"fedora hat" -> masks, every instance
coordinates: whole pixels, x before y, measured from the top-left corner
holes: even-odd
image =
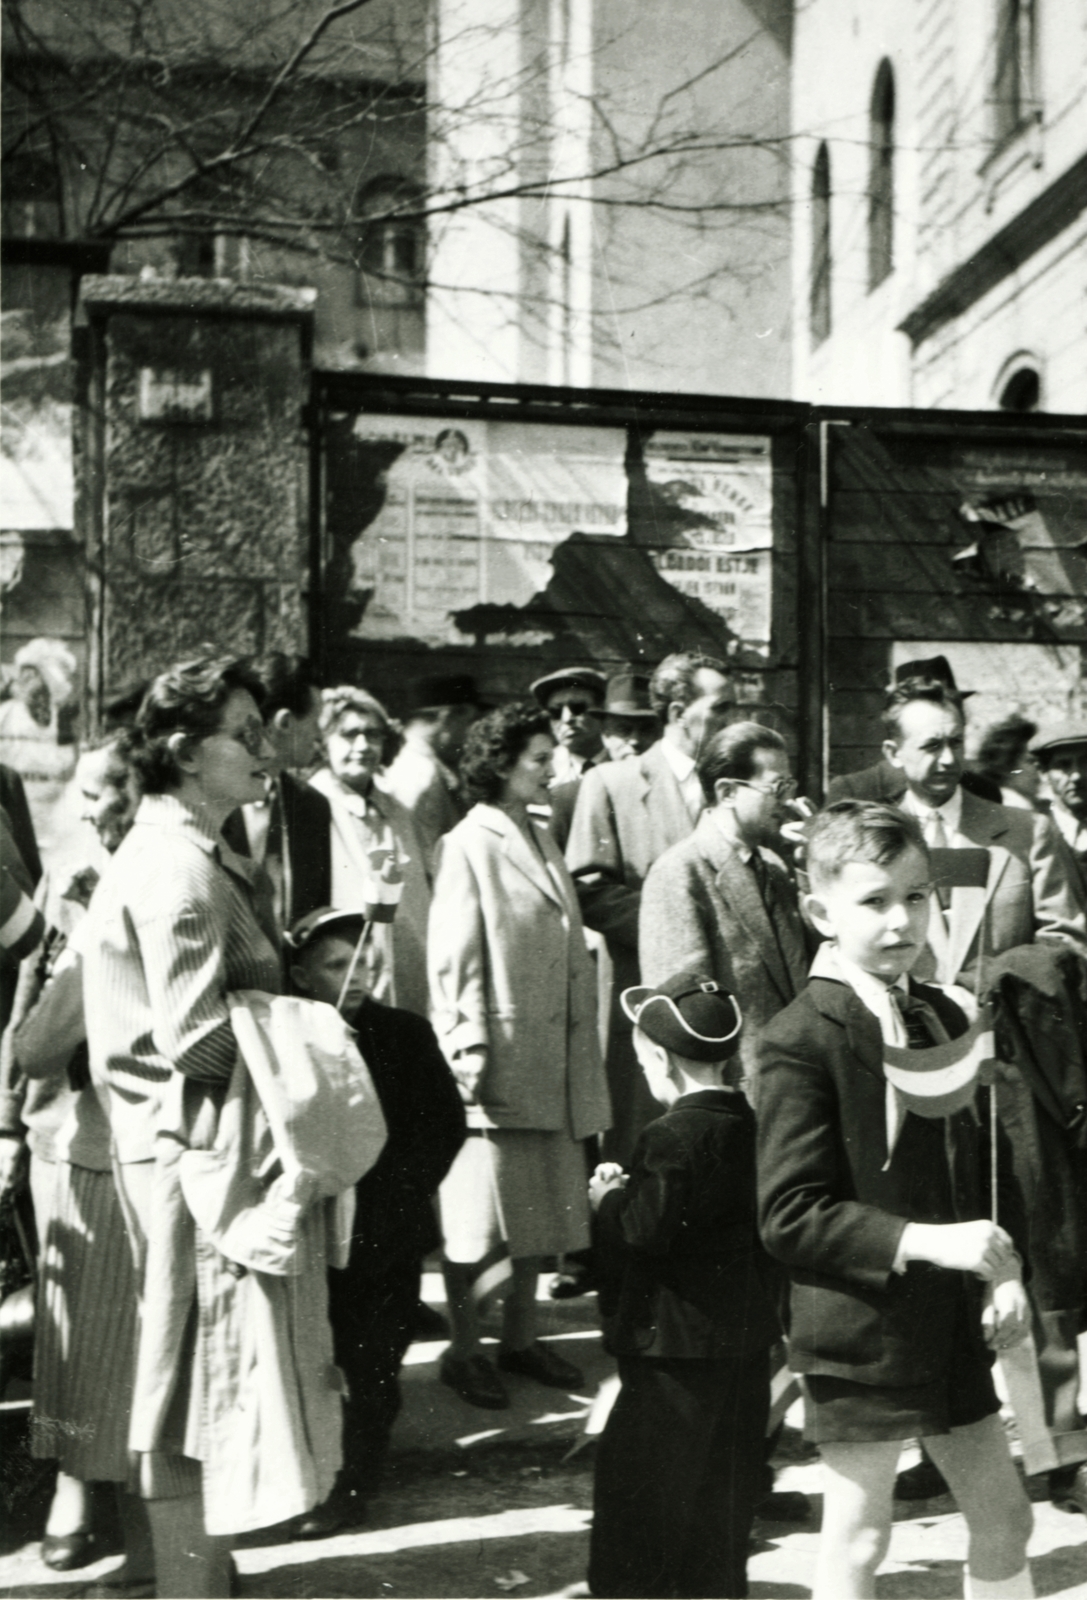
[[[952,669],[946,657],[941,654],[931,658],[921,658],[901,663],[895,668],[892,689],[896,689],[908,680],[919,679],[935,680],[942,683],[955,694],[964,699],[976,693],[974,690],[960,690],[956,683]]]
[[[657,714],[652,708],[649,698],[649,679],[647,675],[631,671],[614,674],[607,682],[603,708],[605,714],[627,717],[652,719],[656,720]]]
[[[484,703],[477,691],[474,678],[469,674],[427,675],[414,681],[410,688],[407,709],[409,715],[414,712],[454,706],[469,706],[481,708]]]

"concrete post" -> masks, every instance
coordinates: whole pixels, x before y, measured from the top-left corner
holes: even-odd
[[[97,727],[104,699],[207,645],[237,655],[277,648],[307,650],[307,461],[301,411],[308,397],[315,290],[201,279],[149,280],[115,276],[85,276],[80,297],[90,326],[89,358],[75,438],[76,527],[86,543],[88,579],[88,724]]]

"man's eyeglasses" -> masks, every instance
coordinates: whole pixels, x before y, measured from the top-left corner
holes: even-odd
[[[796,779],[779,777],[764,785],[744,780],[734,779],[730,780],[737,785],[751,788],[760,793],[782,800],[791,800],[797,795],[799,786]]]

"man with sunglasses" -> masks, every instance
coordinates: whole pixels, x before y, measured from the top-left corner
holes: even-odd
[[[553,759],[552,788],[578,781],[592,767],[609,759],[602,738],[602,710],[607,679],[604,674],[591,667],[573,666],[550,673],[530,685],[530,693],[549,714],[556,743]]]

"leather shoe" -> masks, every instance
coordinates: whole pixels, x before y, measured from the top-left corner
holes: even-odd
[[[343,1529],[358,1526],[365,1520],[366,1503],[364,1498],[345,1484],[337,1484],[325,1502],[296,1518],[290,1523],[290,1537],[294,1540],[313,1540],[326,1538]]]
[[[1070,1513],[1080,1512],[1087,1515],[1087,1463],[1081,1463],[1072,1467],[1059,1469],[1050,1473],[1049,1478],[1050,1499],[1055,1507]]]
[[[547,1386],[569,1390],[582,1386],[584,1379],[580,1369],[556,1355],[551,1348],[539,1341],[522,1350],[500,1350],[497,1359],[497,1366],[503,1371],[527,1377]]]
[[[54,1571],[68,1571],[89,1565],[109,1552],[97,1539],[93,1530],[79,1530],[65,1535],[44,1534],[41,1540],[40,1556],[43,1563]]]
[[[914,1466],[897,1475],[894,1487],[894,1498],[903,1501],[919,1501],[938,1497],[950,1493],[948,1484],[936,1466],[929,1460],[923,1459]]]
[[[507,1409],[510,1405],[510,1399],[494,1367],[482,1356],[477,1354],[465,1359],[455,1358],[447,1352],[442,1356],[439,1366],[439,1379],[467,1403],[485,1409]]]

